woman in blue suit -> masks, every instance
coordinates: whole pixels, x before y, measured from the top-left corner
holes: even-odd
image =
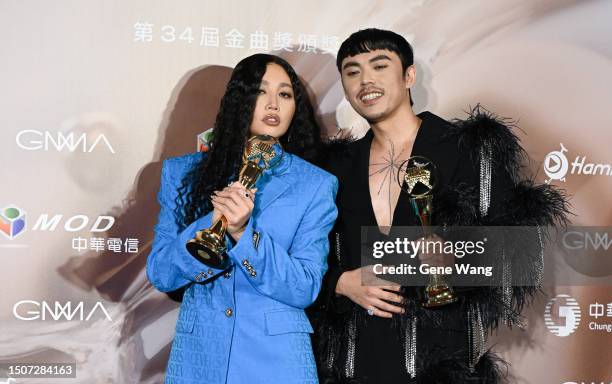
[[[152,251],[147,260],[147,275],[150,282],[163,293],[185,288],[166,375],[166,383],[284,383],[318,383],[310,341],[311,326],[303,310],[317,298],[327,265],[328,236],[337,215],[335,200],[337,181],[335,177],[304,160],[313,158],[320,147],[319,132],[304,88],[291,66],[286,61],[271,55],[257,54],[242,60],[234,69],[216,119],[213,142],[209,152],[192,154],[163,161],[161,186],[158,197],[161,208]],[[227,183],[235,179],[248,136],[266,134],[278,138],[286,153],[277,167],[264,171],[254,190],[247,190],[238,183]],[[226,241],[231,265],[223,270],[208,267],[191,256],[184,246],[198,231],[209,227],[222,213],[228,221]]]

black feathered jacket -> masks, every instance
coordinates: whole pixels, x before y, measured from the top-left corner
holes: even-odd
[[[562,193],[547,185],[537,185],[523,176],[523,163],[526,156],[512,130],[512,123],[477,106],[471,110],[467,119],[448,122],[428,112],[418,115],[424,121],[420,128],[430,130],[424,139],[417,135],[412,154],[425,155],[435,163],[441,172],[442,187],[434,196],[434,224],[450,226],[486,225],[491,226],[545,226],[565,224],[568,206]],[[354,346],[366,316],[364,310],[345,297],[336,295],[335,290],[338,279],[343,272],[360,267],[359,243],[361,225],[376,225],[371,206],[363,206],[369,200],[368,172],[369,150],[373,135],[370,131],[364,138],[353,142],[332,142],[328,149],[327,169],[339,178],[340,185],[337,200],[340,215],[330,236],[329,268],[318,300],[309,312],[315,327],[315,340],[314,347],[322,382],[354,382]],[[416,321],[424,321],[444,327],[446,311],[429,311],[419,306],[419,298],[406,289],[406,313],[396,318],[395,323],[406,338],[406,371],[419,382],[435,383],[460,382],[459,376],[471,377],[477,365],[489,367],[483,370],[481,382],[496,382],[497,375],[489,355],[485,350],[486,334],[502,322],[509,325],[520,324],[520,314],[525,304],[538,290],[538,286],[516,286],[500,283],[499,287],[457,288],[461,303],[458,308],[465,321],[466,344],[469,351],[468,358],[451,364],[430,358],[420,359],[414,356],[414,347],[410,343],[416,341]],[[532,281],[536,281],[542,273],[541,252],[527,253],[506,249],[499,263],[506,265],[507,272],[532,276]],[[419,225],[408,217],[396,214],[392,225]],[[400,196],[396,212],[406,209],[407,197]],[[541,242],[542,238],[539,232],[524,241]],[[453,366],[453,369],[440,369],[441,366]]]

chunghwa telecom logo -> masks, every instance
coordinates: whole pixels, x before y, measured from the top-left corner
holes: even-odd
[[[548,302],[545,308],[544,316],[545,318],[545,324],[549,331],[555,335],[561,337],[565,337],[570,335],[578,328],[581,318],[581,310],[576,300],[570,296],[565,294],[559,294]],[[553,313],[555,314],[555,318],[553,318]]]
[[[3,208],[0,212],[0,232],[9,239],[13,239],[24,232],[26,227],[26,212],[18,207],[13,205],[8,206]]]

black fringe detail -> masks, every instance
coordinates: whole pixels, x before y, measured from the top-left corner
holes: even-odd
[[[432,349],[418,357],[418,360],[420,369],[417,373],[415,384],[447,384],[451,383],[464,384],[489,384],[500,383],[503,378],[507,376],[508,364],[497,355],[490,351],[487,352],[481,357],[473,372],[469,367],[467,360],[463,354],[450,355],[436,349]]]
[[[512,275],[523,276],[522,281],[536,281],[538,272],[534,267],[534,260],[539,257],[539,241],[535,226],[541,226],[542,241],[546,242],[550,235],[549,228],[566,226],[570,213],[567,196],[564,191],[545,184],[536,184],[531,180],[524,180],[517,183],[511,191],[501,213],[493,217],[480,218],[478,211],[478,202],[479,196],[477,188],[461,185],[455,188],[449,188],[437,195],[434,201],[435,222],[458,226],[484,225],[497,226],[527,226],[523,232],[513,231],[505,240],[506,258],[510,260]],[[509,326],[519,321],[523,308],[530,303],[541,290],[534,285],[512,286],[512,303],[508,309],[501,300],[500,288],[496,287],[466,288],[456,288],[464,297],[465,305],[478,303],[481,309],[485,328],[492,330],[497,328],[503,314],[510,316]],[[442,314],[434,313],[429,320],[434,324],[444,324],[444,319],[438,319]]]
[[[327,372],[322,375],[319,372],[319,384],[360,384],[363,382],[356,378],[345,378],[330,372]]]
[[[516,122],[507,118],[500,117],[478,104],[467,112],[468,116],[465,120],[452,120],[446,135],[454,135],[461,151],[467,154],[475,170],[480,168],[481,149],[485,143],[491,146],[493,177],[510,177],[512,188],[495,214],[481,218],[479,211],[479,185],[463,185],[449,186],[437,192],[434,201],[434,223],[450,226],[523,226],[532,228],[518,241],[508,238],[504,238],[506,259],[510,260],[513,276],[535,276],[534,259],[540,255],[534,251],[537,247],[528,248],[533,252],[524,252],[526,242],[533,244],[539,243],[534,226],[551,227],[567,225],[569,212],[566,193],[549,185],[539,185],[525,175],[527,155],[520,145],[518,137],[511,131],[516,128]],[[541,290],[536,286],[512,286],[512,301],[508,309],[502,301],[501,287],[475,287],[455,290],[460,293],[460,301],[447,310],[429,310],[421,307],[423,289],[418,287],[402,287],[406,311],[404,315],[395,317],[394,325],[404,334],[412,315],[434,327],[444,328],[447,320],[459,311],[463,316],[476,303],[480,308],[484,327],[490,332],[497,328],[501,320],[511,326],[520,320],[521,311]],[[446,353],[437,353],[434,348],[417,356],[417,378],[411,384],[484,383],[498,383],[507,373],[508,364],[490,351],[482,356],[474,372],[470,372],[466,355],[450,356]],[[343,374],[346,354],[347,327],[350,315],[326,313],[317,317],[315,331],[315,347],[321,383],[328,384],[360,383],[358,379],[346,379]],[[325,144],[332,155],[348,153],[352,139],[335,141]],[[334,370],[327,370],[326,352],[331,345],[335,351]],[[354,312],[359,314],[358,329],[363,326],[363,310],[355,305]],[[500,191],[491,190],[493,196]],[[546,230],[542,235],[546,238]]]
[[[320,383],[355,384],[359,384],[358,380],[350,378],[346,378],[344,374],[345,365],[347,360],[347,346],[346,342],[349,336],[349,321],[355,316],[357,328],[361,329],[367,325],[365,311],[360,307],[355,305],[351,311],[343,314],[332,314],[328,312],[323,316],[317,315],[309,317],[315,331],[312,336],[313,346],[313,350],[320,352],[315,354],[315,356]],[[329,366],[329,351],[333,351],[334,357],[334,363],[331,369],[327,367]]]
[[[478,104],[466,112],[469,116],[465,119],[455,119],[451,121],[451,125],[448,131],[448,135],[457,135],[459,149],[468,153],[472,162],[477,165],[480,161],[480,149],[484,142],[490,143],[492,150],[492,160],[493,170],[502,166],[514,181],[519,180],[522,167],[527,155],[520,145],[520,140],[511,130],[517,128],[516,121],[509,118],[501,117]]]
[[[511,307],[506,309],[501,297],[500,288],[496,287],[481,287],[463,292],[465,304],[478,304],[480,307],[483,325],[485,329],[492,331],[498,328],[500,320],[504,320],[503,316],[507,311],[511,314],[512,318],[516,321],[520,319],[520,311],[515,310]],[[513,302],[520,302],[521,310],[524,302],[532,298],[535,293],[535,287],[525,287],[525,291],[518,291],[513,293]]]
[[[405,384],[500,384],[508,375],[508,363],[492,351],[488,351],[482,356],[474,369],[470,369],[466,357],[464,353],[448,354],[448,352],[433,348],[417,357],[417,366],[418,368],[416,378]],[[364,382],[358,378],[345,378],[338,374],[330,371],[320,374],[319,381],[322,384],[359,384]]]
[[[513,276],[526,276],[524,281],[535,281],[537,272],[534,268],[534,259],[539,256],[539,238],[533,227],[538,226],[542,227],[542,240],[546,242],[548,235],[547,227],[563,227],[567,225],[570,212],[566,192],[546,184],[536,184],[531,178],[524,176],[526,169],[523,165],[528,158],[512,129],[516,129],[516,122],[507,118],[500,117],[478,104],[469,110],[467,120],[453,120],[448,135],[455,135],[460,149],[467,152],[471,161],[478,170],[480,163],[480,149],[484,143],[490,143],[492,150],[492,170],[501,169],[511,177],[513,188],[509,191],[501,210],[493,216],[480,217],[478,210],[479,202],[479,191],[477,186],[458,185],[449,187],[437,194],[434,203],[435,223],[458,226],[486,225],[491,226],[520,226],[531,227],[522,234],[520,240],[509,238],[505,239],[506,258],[510,260]],[[465,289],[462,293],[464,297],[464,307],[478,303],[482,311],[484,326],[490,330],[496,329],[503,314],[509,316],[510,320],[518,321],[523,308],[541,291],[535,285],[513,286],[511,307],[507,309],[501,300],[500,287],[488,287]]]

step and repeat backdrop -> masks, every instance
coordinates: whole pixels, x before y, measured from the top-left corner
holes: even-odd
[[[255,52],[273,53],[287,59],[306,82],[325,134],[333,135],[343,128],[361,137],[368,128],[345,101],[334,59],[340,43],[355,30],[370,27],[390,29],[403,35],[414,45],[418,82],[412,91],[416,111],[429,110],[448,119],[465,116],[465,111],[476,104],[518,121],[517,133],[529,155],[528,169],[538,182],[548,182],[566,190],[572,206],[572,225],[605,227],[612,225],[612,106],[611,1],[529,0],[449,1],[362,0],[310,1],[185,0],[181,1],[61,0],[52,2],[0,0],[0,159],[0,383],[162,383],[179,304],[153,289],[145,277],[145,262],[150,249],[159,207],[156,200],[162,160],[197,150],[197,136],[211,127],[232,68],[241,59]],[[510,362],[509,383],[612,383],[612,297],[610,284],[545,287],[546,293],[526,311],[527,329],[500,330],[489,337],[489,344]],[[42,363],[71,363],[63,369],[77,372],[73,379],[12,378],[2,367],[10,363]],[[604,230],[597,238],[576,239],[577,246],[608,249],[612,240]],[[607,271],[583,271],[600,277],[610,273],[611,251],[602,253]]]

